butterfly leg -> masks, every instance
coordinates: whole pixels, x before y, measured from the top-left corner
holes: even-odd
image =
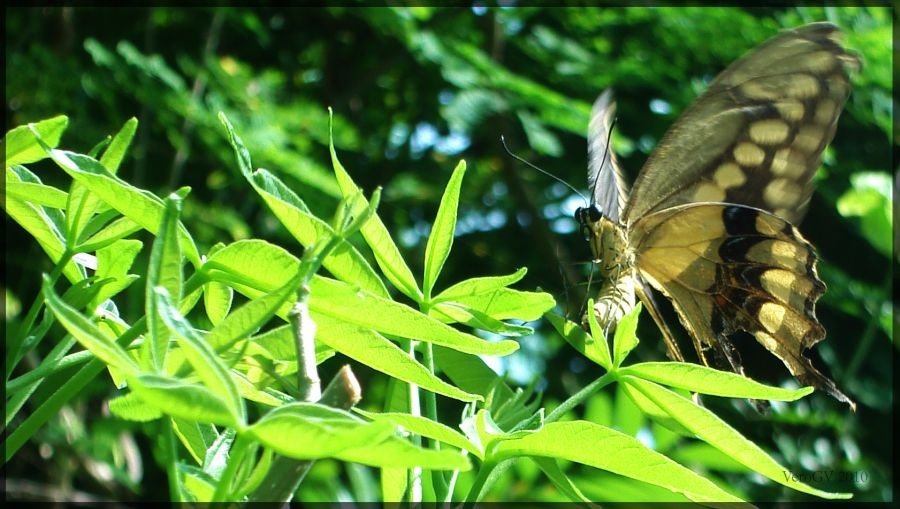
[[[666,323],[662,318],[657,304],[653,298],[651,289],[642,278],[637,277],[639,283],[634,286],[640,299],[653,318],[661,332],[667,348],[667,355],[672,361],[684,362],[685,360],[675,339],[671,331]]]

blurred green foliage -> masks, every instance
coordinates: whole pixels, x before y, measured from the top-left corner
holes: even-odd
[[[253,237],[268,239],[295,251],[296,245],[246,187],[215,117],[222,110],[233,121],[258,164],[283,178],[318,215],[330,215],[340,195],[329,169],[327,106],[335,109],[334,141],[345,167],[365,190],[385,187],[379,212],[412,265],[423,266],[425,240],[443,188],[457,160],[465,157],[470,168],[462,191],[455,251],[443,272],[448,281],[530,268],[524,283],[550,291],[572,315],[584,303],[589,254],[570,214],[582,201],[562,185],[513,161],[501,148],[501,134],[518,153],[580,189],[585,190],[585,133],[591,101],[608,85],[617,88],[619,122],[612,141],[631,179],[666,129],[723,67],[782,28],[825,19],[843,27],[847,43],[864,61],[819,176],[817,189],[801,231],[820,250],[820,274],[829,288],[817,311],[829,337],[808,354],[861,406],[856,414],[819,394],[792,404],[777,404],[769,417],[758,416],[741,401],[705,399],[709,407],[796,472],[836,472],[834,480],[818,484],[827,490],[853,492],[857,501],[892,501],[892,438],[893,284],[891,154],[899,139],[892,129],[892,9],[872,7],[726,8],[352,8],[321,8],[6,8],[6,129],[65,113],[71,119],[62,145],[84,153],[134,115],[142,125],[118,175],[161,196],[185,185],[193,188],[182,217],[204,253],[215,243]],[[148,446],[131,440],[133,424],[108,418],[99,405],[108,385],[97,380],[95,389],[57,418],[7,468],[6,476],[48,486],[70,496],[76,492],[155,500],[161,494],[138,488],[161,483]],[[708,451],[680,451],[671,433],[647,422],[625,396],[600,393],[578,414],[637,436],[695,469],[709,471],[750,500],[791,500],[806,496],[734,471]],[[521,386],[538,376],[549,408],[595,377],[581,356],[543,325],[536,336],[522,339],[520,351],[496,366]],[[30,302],[51,262],[8,216],[4,284],[7,331],[20,319],[13,303]],[[376,470],[324,460],[315,466],[304,485],[303,500],[370,499],[378,494]],[[502,500],[558,500],[560,495],[531,462],[522,462],[493,489]],[[656,496],[650,489],[595,470],[575,466],[569,471],[590,498]],[[790,384],[781,363],[748,341],[739,343],[750,375],[765,382]],[[638,360],[662,360],[663,348],[651,321],[639,328]],[[362,367],[363,408],[381,410],[385,380]],[[48,185],[67,181],[58,168],[47,162],[32,167]],[[118,302],[123,315],[141,315],[141,295]],[[459,406],[442,400],[440,415],[458,416]],[[462,474],[457,488],[464,491],[473,481]]]

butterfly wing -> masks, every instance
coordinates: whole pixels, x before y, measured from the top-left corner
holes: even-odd
[[[779,357],[801,383],[818,387],[841,401],[854,405],[832,382],[815,368],[801,352],[825,338],[825,330],[815,317],[815,303],[825,290],[825,285],[818,279],[815,267],[816,257],[812,247],[789,222],[765,211],[740,205],[702,203],[677,206],[644,217],[635,224],[636,235],[632,238],[637,254],[637,265],[643,278],[671,299],[682,323],[689,332],[703,364],[723,364],[738,372],[742,371],[738,353],[727,337],[739,330],[749,332],[769,351]],[[707,358],[711,350],[715,359]]]
[[[628,191],[624,175],[612,149],[609,145],[610,135],[615,112],[615,106],[612,89],[608,89],[598,97],[593,106],[588,131],[588,184],[591,190],[592,205],[596,206],[606,217],[617,223],[620,219],[620,214],[625,205]]]
[[[820,164],[821,153],[833,137],[839,115],[849,92],[848,68],[858,67],[859,60],[839,45],[839,29],[830,23],[815,23],[779,34],[727,68],[713,81],[708,89],[681,117],[658,144],[635,182],[631,197],[623,213],[624,222],[630,225],[645,215],[681,204],[696,202],[722,202],[742,204],[771,212],[795,224],[802,218],[812,190],[809,182]]]
[[[825,332],[815,315],[815,303],[826,288],[816,274],[813,250],[792,224],[803,217],[811,191],[810,180],[819,165],[822,151],[834,134],[837,120],[849,91],[848,70],[860,62],[838,44],[839,29],[823,22],[781,33],[726,69],[663,137],[638,177],[622,215],[639,274],[654,288],[669,296],[702,361],[742,373],[740,357],[728,337],[739,329],[747,332],[781,360],[801,383],[821,388],[843,402],[853,403],[801,353],[824,337]]]

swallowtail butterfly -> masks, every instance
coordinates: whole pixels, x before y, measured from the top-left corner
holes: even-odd
[[[740,357],[728,336],[745,330],[786,365],[801,384],[814,386],[853,406],[851,401],[802,354],[826,336],[815,314],[815,304],[826,288],[817,275],[814,248],[795,227],[805,213],[812,191],[811,179],[820,165],[823,149],[831,141],[850,88],[848,71],[858,69],[860,60],[840,45],[838,28],[828,23],[815,23],[778,34],[727,68],[674,124],[649,157],[629,193],[624,176],[608,144],[615,106],[609,89],[594,103],[588,132],[589,171],[592,205],[575,212],[604,282],[592,311],[600,323],[612,327],[641,299],[662,331],[671,359],[684,359],[652,300],[650,286],[669,298],[702,363],[743,373]]]

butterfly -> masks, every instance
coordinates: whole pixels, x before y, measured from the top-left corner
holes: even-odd
[[[600,323],[611,328],[641,300],[662,331],[670,359],[685,360],[653,299],[652,287],[667,297],[687,332],[701,362],[744,375],[739,352],[728,338],[740,330],[748,333],[781,360],[801,384],[818,388],[855,408],[854,403],[802,353],[823,339],[826,331],[815,316],[815,304],[826,288],[817,275],[815,250],[796,227],[806,212],[812,191],[811,180],[821,162],[822,151],[831,140],[850,89],[849,71],[859,70],[860,60],[841,45],[839,28],[829,23],[814,23],[780,33],[728,66],[681,116],[653,150],[629,192],[625,176],[608,143],[615,110],[611,89],[602,93],[593,106],[588,132],[588,179],[592,204],[575,212],[604,282],[592,310]]]

